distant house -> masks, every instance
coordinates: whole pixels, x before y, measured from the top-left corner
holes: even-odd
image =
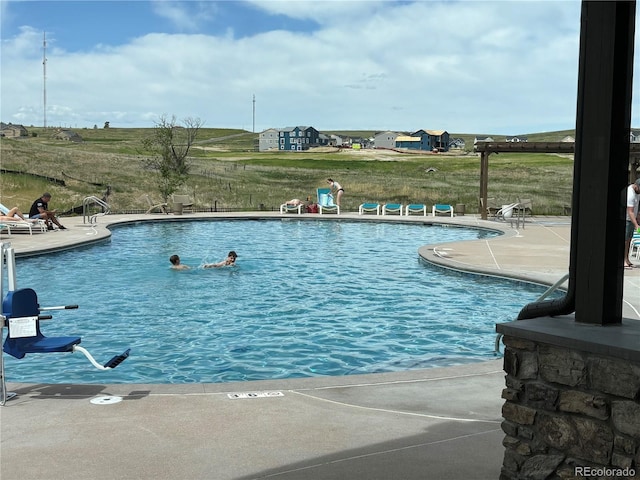
[[[432,151],[436,150],[441,152],[449,150],[449,136],[448,132],[441,130],[419,130],[408,136],[398,136],[395,143],[397,148],[404,148],[417,150]]]
[[[464,149],[465,147],[465,143],[464,139],[456,137],[457,138],[451,138],[449,144],[449,148],[452,149]]]
[[[384,131],[384,132],[375,133],[373,142],[374,144],[374,148],[396,148],[396,141],[397,137],[401,135],[400,133],[391,131]]]
[[[278,139],[279,137],[277,129],[272,128],[265,130],[259,134],[259,143],[258,147],[259,151],[278,150]]]
[[[299,126],[294,127],[288,127],[278,131],[278,148],[282,151],[299,151],[308,150],[310,147],[319,145],[319,133],[314,127]]]
[[[10,124],[12,123],[6,124],[2,123],[0,126],[0,135],[7,137],[21,137],[28,136],[28,132],[26,128],[22,125]]]
[[[528,137],[526,136],[506,136],[506,142],[517,142],[515,143],[522,142],[526,142],[528,141]]]
[[[639,143],[640,141],[640,130],[636,130],[632,129],[630,133],[630,142],[633,143]]]
[[[319,133],[318,138],[318,144],[321,146],[327,146],[331,145],[331,141],[332,141],[331,137],[323,133]]]
[[[568,135],[563,138],[562,138],[561,142],[575,142],[575,138],[573,136],[569,135]]]
[[[494,142],[494,140],[492,137],[488,136],[476,136],[474,139],[474,145],[479,142]]]
[[[77,133],[71,130],[67,129],[59,129],[54,132],[53,139],[69,141],[81,143],[83,141],[82,137]]]

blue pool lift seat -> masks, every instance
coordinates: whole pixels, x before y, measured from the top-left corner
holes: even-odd
[[[20,359],[29,353],[72,352],[74,346],[81,342],[81,337],[45,337],[40,330],[40,310],[37,299],[37,293],[32,289],[26,288],[13,291],[9,291],[4,300],[2,310],[8,324],[9,332],[4,344],[3,351],[14,357]],[[30,321],[35,322],[35,330],[32,335],[23,336],[12,331],[12,325],[16,324],[13,330],[17,330],[17,322],[26,323]]]
[[[319,214],[331,212],[335,212],[336,214],[340,214],[340,207],[334,203],[330,188],[318,188],[317,190],[318,208]]]

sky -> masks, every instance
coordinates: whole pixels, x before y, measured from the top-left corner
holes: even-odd
[[[580,20],[580,1],[568,1],[344,0],[102,1],[47,1],[0,0],[0,121],[32,126],[57,126],[75,128],[102,128],[107,120],[112,127],[153,127],[161,118],[200,119],[207,128],[238,128],[252,131],[301,125],[324,131],[363,130],[411,132],[426,129],[463,133],[518,135],[575,128]],[[636,103],[634,99],[632,125],[638,125]]]

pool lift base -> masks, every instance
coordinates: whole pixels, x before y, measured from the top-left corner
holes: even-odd
[[[52,315],[39,315],[43,311],[70,309],[77,309],[79,305],[74,305],[47,307],[40,307],[37,301],[37,294],[31,289],[17,289],[16,284],[15,253],[10,243],[0,243],[0,295],[3,299],[0,314],[0,320],[2,328],[8,327],[8,331],[3,348],[0,352],[0,406],[4,406],[7,401],[17,396],[17,392],[7,392],[4,365],[4,351],[17,358],[22,358],[28,353],[77,352],[83,353],[93,366],[100,370],[110,370],[115,368],[129,357],[130,349],[125,350],[122,354],[116,355],[102,365],[96,361],[86,348],[78,346],[81,337],[46,337],[41,333],[39,324],[40,320],[52,319]],[[3,280],[5,268],[7,272],[8,291],[4,298]],[[14,323],[16,332],[11,330]],[[14,315],[15,310],[19,313]]]

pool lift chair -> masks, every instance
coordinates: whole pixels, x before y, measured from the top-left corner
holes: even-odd
[[[16,394],[12,392],[7,392],[4,368],[4,352],[18,359],[22,359],[27,353],[80,352],[85,355],[92,365],[101,370],[110,370],[115,368],[128,358],[130,349],[125,350],[122,354],[116,355],[103,365],[99,364],[85,348],[79,346],[82,337],[45,337],[41,331],[40,326],[40,321],[51,319],[51,315],[41,313],[55,310],[72,309],[77,309],[78,305],[43,307],[39,306],[36,292],[31,288],[16,289],[15,255],[12,247],[5,243],[0,243],[0,296],[4,293],[3,286],[4,271],[7,271],[8,291],[2,303],[2,310],[0,316],[2,327],[8,329],[2,352],[0,352],[0,405],[4,406],[7,399],[13,398]]]

